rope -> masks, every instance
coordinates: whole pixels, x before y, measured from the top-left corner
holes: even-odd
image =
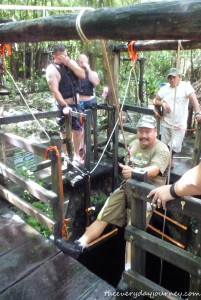
[[[170,159],[172,158],[172,154],[173,138],[174,125],[175,115],[176,100],[177,86],[175,88],[174,98],[174,102],[172,118],[171,136],[170,145]],[[176,77],[178,74],[178,65],[180,51],[180,47],[181,41],[179,42],[178,40],[178,45],[176,61],[176,68],[177,72],[176,73]],[[162,236],[162,240],[164,239],[164,235],[166,222],[167,212],[167,208],[166,208],[164,213],[163,226],[162,231],[163,235]],[[160,275],[159,279],[159,283],[161,286],[162,281],[163,263],[163,261],[161,257]],[[170,182],[170,175],[171,165],[169,164],[168,172],[167,183],[168,185]]]
[[[96,166],[94,168],[90,173],[93,173],[99,164],[109,144],[113,134],[119,121],[119,116],[118,118],[111,133],[110,137],[109,137],[104,149],[98,161]],[[126,97],[128,90],[130,82],[130,81],[132,70],[130,70],[130,74],[128,82],[126,89],[125,96],[124,94],[124,99],[123,99],[121,107],[120,112],[123,110],[124,102],[125,104]],[[126,149],[127,151],[127,148]]]
[[[48,139],[48,143],[50,140],[50,138],[48,134],[44,128],[37,119],[32,112],[26,100],[18,87],[13,77],[8,70],[5,71],[8,73],[16,88],[22,98],[26,105],[33,118],[39,126],[41,129],[46,135]]]
[[[90,41],[83,32],[82,30],[80,20],[81,22],[81,18],[86,11],[93,11],[96,9],[90,8],[86,8],[88,9],[81,10],[77,16],[76,21],[76,28],[79,35],[81,39],[82,40],[88,42]]]
[[[57,167],[58,165],[59,182],[60,197],[63,205],[64,201],[64,193],[63,188],[62,173],[61,160],[59,151],[57,147],[58,146],[49,146],[45,151],[44,158],[47,159],[50,151],[54,151],[56,155],[58,162]],[[68,233],[64,216],[62,216],[62,237],[65,237],[68,241],[69,237]]]
[[[118,114],[120,126],[122,132],[125,148],[126,152],[127,151],[127,147],[124,133],[121,116],[120,117],[119,103],[116,96],[114,85],[110,68],[108,57],[107,55],[105,42],[104,40],[100,40],[101,44],[103,57],[105,58],[104,60],[106,64],[106,68],[108,71],[109,80],[112,92],[113,97],[115,101],[115,106]],[[89,10],[90,11],[94,11],[94,9],[93,8],[90,8],[80,11],[76,19],[76,28],[78,33],[80,37],[83,41],[89,42],[89,40],[86,36],[82,30],[81,25],[81,19],[85,11]]]

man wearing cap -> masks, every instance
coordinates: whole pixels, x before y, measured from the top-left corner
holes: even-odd
[[[121,227],[126,226],[126,208],[130,208],[130,204],[127,200],[126,194],[124,190],[125,180],[132,178],[139,178],[138,175],[146,172],[146,179],[157,185],[161,185],[165,184],[166,176],[166,172],[170,158],[169,148],[164,143],[157,139],[157,131],[155,118],[151,116],[144,116],[137,122],[137,136],[138,138],[131,143],[130,156],[130,161],[129,166],[119,164],[122,169],[122,174],[125,179],[121,186],[112,193],[106,201],[96,220],[89,226],[81,238],[73,242],[67,242],[63,243],[62,240],[58,240],[57,244],[61,250],[74,257],[78,257],[88,245],[90,243],[99,237],[109,223]]]
[[[172,154],[181,152],[182,144],[185,135],[185,131],[187,124],[188,113],[188,109],[189,99],[192,104],[195,114],[196,121],[201,122],[201,116],[200,107],[193,88],[190,83],[181,81],[181,73],[179,69],[175,68],[171,68],[167,73],[168,83],[159,90],[156,96],[153,101],[154,106],[161,106],[163,110],[163,117],[161,120],[161,140],[170,147],[172,148]],[[170,165],[173,167],[173,160]]]

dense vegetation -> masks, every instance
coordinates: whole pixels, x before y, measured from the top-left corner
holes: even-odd
[[[48,89],[44,76],[46,67],[51,58],[51,51],[53,43],[49,42],[41,43],[27,43],[11,44],[12,56],[6,56],[7,67],[16,81],[20,82],[20,85],[25,92],[29,93],[46,91]],[[107,6],[113,6],[126,5],[143,2],[151,2],[148,0],[124,1],[114,0],[104,0],[78,1],[50,0],[52,1],[45,0],[41,1],[37,0],[17,1],[9,0],[7,1],[0,1],[0,4],[21,5],[26,7],[26,5],[33,6],[42,6],[47,8],[45,9],[35,10],[1,9],[0,13],[0,17],[7,18],[12,18],[17,21],[30,19],[64,13],[77,13],[76,7],[92,7],[97,8]],[[166,71],[171,67],[176,65],[177,54],[176,51],[158,51],[154,52],[140,52],[137,57],[145,59],[144,70],[144,91],[146,102],[148,103],[160,86],[160,83],[166,81]],[[103,67],[101,49],[99,41],[95,41],[88,43],[80,41],[64,41],[71,57],[75,59],[80,52],[84,52],[90,56],[93,65],[92,67],[97,70],[101,79],[101,83],[96,91],[98,99],[102,101],[102,91],[104,86],[107,85],[107,79]],[[198,80],[200,73],[194,75],[194,65],[196,68],[196,58],[199,62],[199,50],[181,51],[179,54],[179,60],[178,62],[183,73],[187,75],[186,79],[194,82]],[[130,70],[133,66],[131,61],[126,61],[128,58],[128,53],[121,53],[120,86],[120,98],[124,98]],[[132,75],[128,91],[127,100],[130,103],[137,103],[137,89],[139,78],[139,62],[135,67],[135,71]],[[12,89],[13,84],[10,79],[9,76],[5,75],[7,84]],[[119,44],[114,41],[108,41],[107,44]],[[62,12],[56,8],[66,7]],[[55,7],[55,10],[50,10],[50,7]]]

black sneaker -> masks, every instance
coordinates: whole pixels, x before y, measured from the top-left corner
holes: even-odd
[[[83,248],[78,240],[73,241],[75,242],[66,241],[62,238],[56,240],[56,244],[61,251],[66,254],[67,254],[72,257],[76,259],[83,253],[84,248]]]

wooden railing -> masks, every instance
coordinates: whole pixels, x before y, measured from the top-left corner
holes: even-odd
[[[65,225],[64,220],[63,185],[61,169],[61,158],[57,156],[54,148],[48,148],[55,145],[59,153],[61,152],[61,143],[67,141],[62,141],[59,136],[52,137],[50,143],[41,144],[37,144],[16,135],[0,131],[0,175],[2,175],[0,185],[0,196],[4,198],[24,212],[27,215],[35,217],[38,221],[52,232],[55,239],[60,238]],[[42,161],[36,167],[37,171],[44,170],[50,166],[51,172],[51,177],[50,190],[43,187],[32,180],[25,177],[11,167],[8,166],[7,161],[7,155],[12,156],[13,152],[16,147],[32,153],[36,156],[42,157]],[[53,210],[53,218],[48,217],[41,211],[17,195],[10,191],[6,184],[7,180],[11,181],[13,185],[17,185],[22,189],[27,190],[32,196],[45,203],[51,206]],[[92,111],[88,110],[82,117],[84,121],[85,142],[86,146],[85,163],[85,168],[90,172],[91,152],[91,127],[90,120]],[[21,122],[24,121],[33,120],[33,116],[30,114],[22,114],[24,115],[19,115],[3,117],[0,118],[0,124],[2,125]],[[94,155],[98,153],[97,149],[99,146],[97,139],[98,131],[107,129],[107,126],[102,128],[97,128],[97,110],[93,111],[95,122],[93,130],[95,134]],[[37,119],[52,118],[58,114],[58,110],[49,112],[35,113],[34,115]],[[71,132],[70,120],[69,118],[65,121],[69,131]],[[76,117],[80,117],[80,113],[72,112],[72,116]],[[48,159],[44,158],[48,150]],[[10,145],[8,150],[6,145]]]
[[[16,206],[28,215],[35,217],[38,221],[49,229],[54,235],[55,239],[61,237],[62,233],[63,211],[63,195],[61,190],[59,184],[62,180],[60,169],[60,157],[58,157],[56,151],[48,146],[44,145],[38,145],[18,136],[0,131],[1,149],[1,155],[3,152],[3,158],[1,163],[0,161],[0,173],[3,177],[3,181],[8,180],[20,187],[28,191],[32,196],[45,203],[51,206],[53,210],[53,219],[47,216],[41,211],[37,209],[29,203],[13,193],[7,188],[7,184],[0,184],[0,195],[11,203]],[[5,149],[8,144],[16,147],[21,148],[33,153],[38,156],[42,157],[44,160],[47,153],[49,162],[45,166],[51,166],[51,190],[48,190],[32,180],[25,177],[17,172],[6,164],[6,153]],[[56,146],[59,150],[60,144],[60,139],[54,136],[51,141],[50,146]]]
[[[145,277],[146,255],[146,251],[172,264],[189,273],[190,277],[190,287],[188,293],[188,299],[196,300],[200,299],[201,291],[201,234],[200,229],[197,235],[197,241],[194,253],[189,252],[154,236],[146,232],[146,201],[152,201],[147,199],[147,194],[155,187],[147,183],[141,182],[134,180],[128,180],[126,186],[126,191],[128,199],[131,201],[131,225],[127,226],[125,232],[125,239],[131,243],[131,270],[123,272],[123,277],[131,291],[142,291],[148,295],[154,295],[153,299],[181,299],[158,284],[155,283]],[[167,210],[196,218],[201,223],[201,200],[193,197],[184,197],[167,203]],[[180,202],[184,200],[184,204]]]

